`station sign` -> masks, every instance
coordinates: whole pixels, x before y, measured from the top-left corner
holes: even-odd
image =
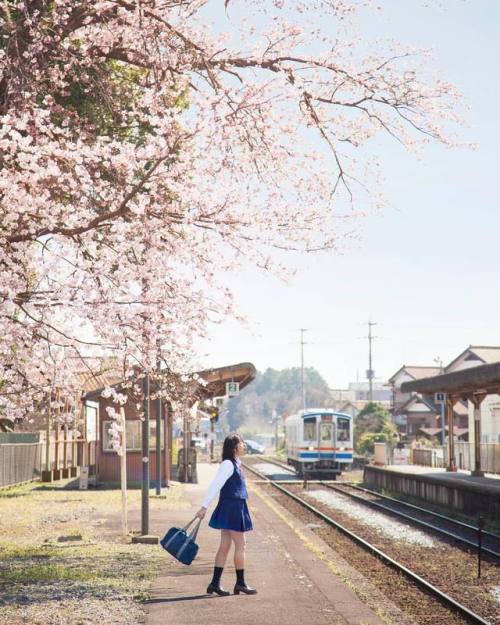
[[[227,382],[226,385],[226,396],[229,397],[233,397],[239,394],[239,383],[237,382]]]
[[[434,394],[434,400],[436,404],[442,404],[446,403],[446,394],[444,393],[439,393],[439,392]]]

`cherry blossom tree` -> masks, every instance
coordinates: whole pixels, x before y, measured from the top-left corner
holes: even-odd
[[[0,289],[2,341],[0,345],[0,402],[12,416],[25,415],[35,398],[46,391],[50,349],[64,350],[69,368],[95,367],[93,359],[112,352],[127,367],[155,368],[158,344],[171,372],[188,371],[197,341],[209,323],[232,311],[230,297],[215,277],[238,262],[251,262],[265,269],[276,269],[285,251],[308,252],[335,248],[353,230],[352,220],[379,201],[370,144],[382,132],[409,148],[434,140],[448,144],[450,123],[455,123],[457,94],[449,84],[429,76],[426,54],[402,47],[356,41],[344,25],[363,7],[351,0],[1,0],[0,11]]]

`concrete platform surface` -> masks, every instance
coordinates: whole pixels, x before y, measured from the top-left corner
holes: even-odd
[[[471,485],[485,489],[489,491],[497,491],[500,496],[500,475],[496,474],[487,474],[483,477],[472,476],[469,471],[461,470],[454,472],[449,472],[442,468],[436,468],[418,465],[395,465],[377,466],[367,465],[371,468],[374,468],[390,472],[407,474],[432,479],[438,479],[442,483],[447,482],[451,484],[455,484],[459,483],[464,486]]]
[[[408,619],[357,572],[338,556],[307,526],[293,517],[268,494],[258,487],[251,486],[249,504],[255,529],[247,534],[246,581],[259,590],[256,596],[234,595],[223,597],[205,595],[212,574],[214,557],[219,541],[219,532],[208,527],[207,522],[215,501],[212,505],[198,535],[199,555],[190,567],[179,564],[154,582],[150,600],[147,605],[147,625],[254,625],[258,623],[262,625],[302,625],[309,623],[316,625],[381,625],[388,622],[409,623]],[[159,525],[159,519],[153,519],[151,532],[161,534],[167,526],[187,523],[199,507],[207,486],[217,467],[206,464],[199,467],[198,476],[201,484],[184,486],[186,496],[192,504],[191,508],[170,514]],[[232,591],[235,580],[231,551],[222,579],[222,586]],[[384,620],[368,607],[365,600],[374,605],[384,605],[378,612],[384,615]],[[355,594],[356,588],[363,588],[362,593]]]

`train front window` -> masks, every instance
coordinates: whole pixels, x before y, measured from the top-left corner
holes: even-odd
[[[305,417],[303,421],[304,421],[304,441],[316,441],[316,417]]]
[[[320,430],[321,434],[320,438],[321,442],[332,442],[333,438],[333,424],[331,423],[321,423],[321,427]]]
[[[345,442],[350,440],[350,420],[345,418],[339,417],[337,421],[337,440],[340,442]]]

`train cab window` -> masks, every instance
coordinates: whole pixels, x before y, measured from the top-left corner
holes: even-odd
[[[350,420],[345,418],[339,417],[337,421],[337,440],[341,442],[350,441]]]
[[[333,438],[333,424],[331,423],[326,423],[321,423],[320,433],[321,431],[320,440],[323,442],[332,442]]]
[[[315,441],[317,437],[316,432],[316,417],[306,417],[303,419],[304,423],[304,440],[309,441]]]

